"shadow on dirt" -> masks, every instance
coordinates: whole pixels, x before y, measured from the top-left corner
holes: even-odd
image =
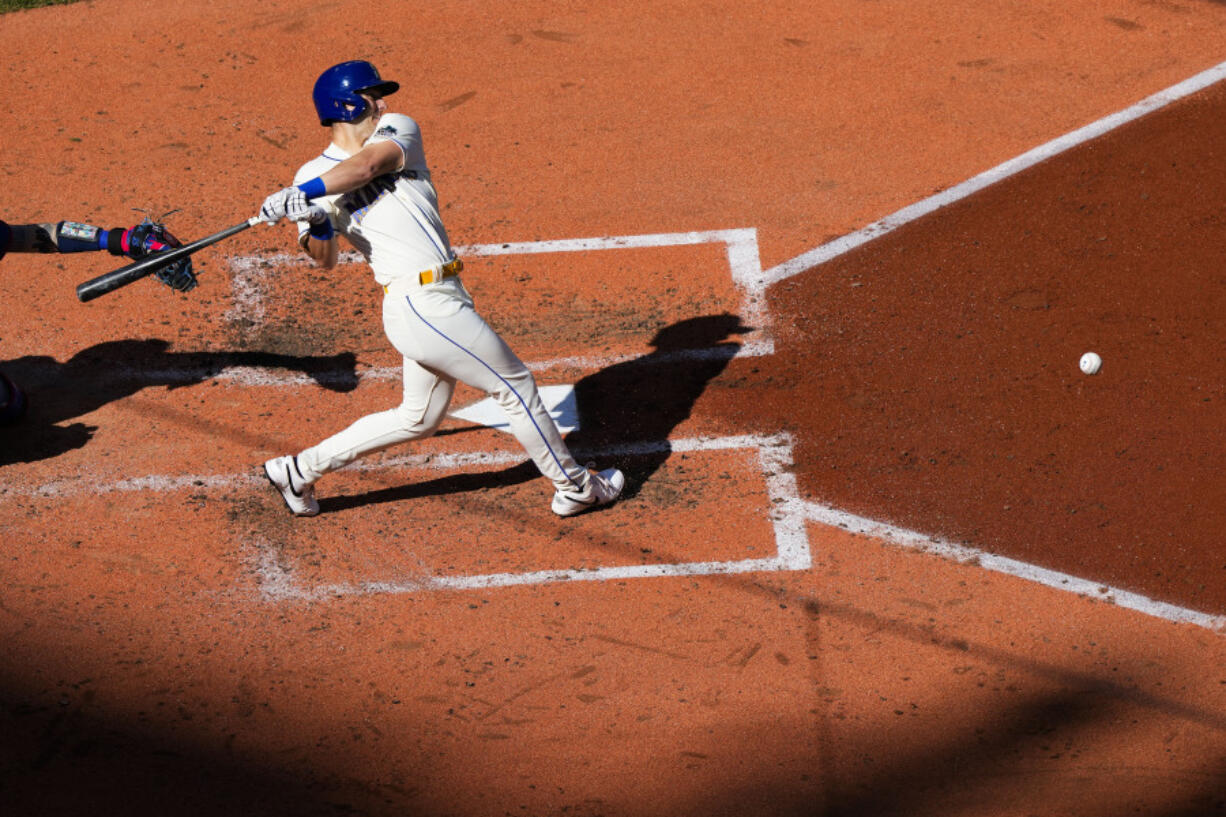
[[[1189,775],[1183,770],[1115,767],[1094,764],[1095,740],[1137,717],[1129,696],[1110,686],[1090,685],[1015,697],[1002,706],[940,725],[939,730],[916,742],[895,740],[889,728],[857,729],[825,715],[815,717],[814,745],[827,736],[821,722],[840,724],[835,745],[789,749],[769,723],[725,735],[728,745],[774,745],[784,760],[777,765],[759,761],[751,774],[710,791],[673,813],[679,817],[742,817],[752,815],[779,817],[906,817],[947,814],[1043,814],[1106,817],[1127,812],[1152,817],[1203,817],[1224,813],[1223,784],[1226,762],[1209,763]],[[1082,787],[1102,798],[1101,805],[1090,805]],[[1152,777],[1148,786],[1138,780],[1138,774]]]
[[[853,603],[824,601],[751,576],[716,577],[730,589],[777,602],[795,613],[813,685],[809,721],[737,721],[721,739],[736,772],[688,803],[669,802],[666,813],[678,817],[889,817],[920,814],[1013,813],[1077,814],[1083,817],[1108,817],[1125,812],[1160,817],[1202,817],[1226,813],[1226,761],[1164,760],[1134,765],[1100,757],[1102,738],[1143,717],[1166,725],[1148,737],[1162,753],[1162,735],[1190,725],[1226,732],[1226,715],[1103,678],[1034,659],[1019,651],[939,635],[933,628],[887,617]],[[63,686],[58,694],[38,690],[13,666],[0,670],[0,804],[6,814],[62,816],[123,814],[131,817],[229,815],[268,817],[343,814],[376,817],[460,817],[512,810],[517,794],[513,779],[485,794],[491,799],[480,812],[456,805],[456,800],[471,803],[471,792],[429,786],[428,759],[400,752],[396,785],[341,775],[329,751],[320,750],[319,736],[280,735],[275,742],[286,748],[275,754],[253,750],[268,736],[248,735],[233,714],[212,714],[219,723],[175,726],[163,713],[151,720],[130,701],[123,716],[108,711],[90,691],[90,679]],[[842,719],[836,690],[828,689],[827,664],[843,663],[836,646],[823,643],[824,622],[832,619],[930,649],[934,646],[997,675],[1018,675],[1045,682],[1037,691],[1013,690],[966,708],[962,716],[930,725],[922,737],[905,724],[910,706],[883,702],[880,718]],[[657,738],[661,763],[686,750],[686,730]],[[1088,806],[1075,789],[1109,790],[1108,780],[1117,781],[1117,792],[1099,806]],[[474,745],[468,762],[480,763],[481,748]],[[563,814],[564,808],[535,813]]]
[[[292,370],[306,374],[323,387],[335,391],[349,391],[357,387],[356,360],[352,352],[325,357],[302,357],[260,352],[169,352],[170,342],[159,339],[108,341],[82,350],[63,363],[46,356],[27,356],[3,362],[3,371],[25,391],[30,405],[24,418],[17,423],[0,429],[0,465],[47,459],[87,445],[98,427],[72,421],[151,386],[184,387],[206,382],[228,368],[237,366]]]
[[[725,735],[728,745],[777,746],[776,753],[754,766],[752,775],[717,788],[673,813],[680,817],[908,817],[919,814],[1010,813],[1027,804],[1026,813],[1077,814],[1083,817],[1108,817],[1126,811],[1158,817],[1188,817],[1226,814],[1226,760],[1181,766],[1167,758],[1131,765],[1101,761],[1103,736],[1120,731],[1120,725],[1148,720],[1172,736],[1188,725],[1226,735],[1226,713],[1165,697],[1161,690],[1149,692],[1129,680],[1128,658],[1117,668],[1120,681],[1030,657],[1026,648],[1012,649],[941,634],[937,628],[881,615],[868,607],[788,589],[759,575],[708,576],[713,582],[793,611],[803,635],[809,679],[813,689],[810,729],[785,740],[778,724],[764,724]],[[961,718],[930,724],[922,738],[908,719],[927,715],[904,700],[883,701],[872,729],[860,728],[844,715],[833,679],[844,673],[843,643],[829,644],[824,636],[830,621],[915,644],[919,650],[936,648],[991,673],[995,703],[966,701]],[[1079,787],[1100,796],[1113,789],[1120,796],[1095,808],[1076,797]],[[1150,734],[1147,750],[1157,756],[1170,751],[1161,737]],[[999,679],[1008,676],[1028,679],[1014,690]]]
[[[566,439],[577,459],[596,458],[601,469],[613,465],[623,469],[628,482],[622,496],[629,499],[671,456],[669,440],[674,429],[689,418],[695,404],[712,380],[719,376],[742,346],[727,339],[751,331],[737,316],[725,313],[680,321],[659,331],[650,343],[655,349],[645,356],[607,367],[581,380],[574,386],[581,426]],[[601,452],[629,447],[636,452],[607,463]]]
[[[750,331],[737,316],[725,313],[683,320],[661,329],[652,340],[653,352],[603,369],[580,380],[574,387],[580,427],[565,438],[569,448],[581,463],[593,458],[598,468],[619,467],[626,473],[627,483],[623,496],[631,498],[671,455],[668,440],[673,430],[690,416],[697,399],[742,347],[727,338]],[[322,513],[332,512],[373,504],[515,485],[541,476],[531,461],[501,471],[461,474],[354,495],[319,498]],[[633,455],[609,457],[608,450],[637,448]],[[439,433],[459,433],[465,429],[453,429]]]
[[[416,811],[411,789],[354,781],[301,764],[243,751],[235,745],[235,733],[242,734],[241,724],[231,724],[228,740],[224,731],[210,736],[116,715],[89,701],[64,697],[57,702],[32,702],[5,681],[0,689],[0,808],[5,814],[50,817],[96,817],[100,815],[126,815],[130,817],[217,817],[222,814],[249,817],[314,817],[318,815],[397,815],[438,814],[439,810]],[[396,801],[396,807],[381,807],[385,801]]]

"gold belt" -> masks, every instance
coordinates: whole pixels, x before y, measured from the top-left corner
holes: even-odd
[[[422,286],[440,282],[448,278],[457,276],[464,268],[463,261],[457,257],[436,269],[428,269],[417,274],[417,283]],[[389,290],[390,285],[384,285],[383,289],[386,294]]]

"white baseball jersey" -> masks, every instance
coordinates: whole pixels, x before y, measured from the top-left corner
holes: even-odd
[[[296,456],[298,471],[308,484],[368,453],[432,435],[445,417],[457,381],[491,394],[507,415],[509,427],[539,469],[560,492],[586,496],[594,490],[587,470],[576,462],[541,398],[531,371],[477,312],[459,277],[422,287],[416,283],[416,275],[453,258],[422,148],[420,130],[411,118],[397,114],[384,114],[367,143],[390,140],[398,144],[406,159],[401,169],[376,179],[361,189],[313,200],[328,210],[334,226],[363,253],[385,291],[382,303],[384,332],[403,357],[403,400],[397,408],[370,414]],[[321,156],[302,166],[295,179],[296,184],[317,177],[350,155],[333,143]],[[300,236],[309,225],[299,224]]]
[[[394,141],[405,156],[401,170],[377,178],[362,188],[342,194],[320,197],[311,201],[327,210],[335,228],[366,258],[378,283],[385,286],[402,277],[411,276],[451,260],[453,253],[439,213],[437,197],[426,162],[419,125],[404,114],[388,113],[380,118],[372,135],[363,146],[382,141]],[[294,179],[295,185],[319,176],[351,155],[333,142],[320,156],[302,165]],[[299,239],[307,232],[309,225],[299,221]]]

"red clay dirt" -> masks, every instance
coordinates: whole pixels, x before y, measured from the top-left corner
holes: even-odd
[[[1226,311],[1224,210],[1216,179],[1226,178],[1226,137],[1216,125],[1226,116],[1226,90],[1215,88],[1108,134],[775,288],[771,311],[788,338],[763,370],[783,381],[813,383],[813,396],[799,404],[789,389],[758,394],[768,425],[802,429],[803,486],[826,503],[876,517],[884,508],[896,523],[1201,610],[1226,614],[1226,557],[1220,545],[1226,522],[1226,485],[1218,478],[1226,448],[1226,392],[1215,374],[1226,368],[1226,336],[1217,317]],[[1100,373],[1088,378],[1077,367],[1085,351],[1097,351],[1105,361]]]
[[[1213,87],[770,289],[764,298],[775,354],[728,359],[738,345],[763,340],[727,317],[746,310],[719,245],[472,258],[464,277],[482,309],[549,384],[576,384],[585,425],[573,442],[636,478],[624,503],[570,522],[551,516],[548,493],[505,433],[454,420],[435,438],[321,482],[321,517],[293,520],[256,472],[264,458],[301,447],[397,399],[396,358],[380,335],[377,289],[360,263],[318,272],[289,260],[290,230],[255,228],[198,257],[202,288],[180,297],[147,280],[82,306],[72,287],[114,265],[103,256],[8,256],[0,264],[0,361],[34,399],[29,420],[0,439],[0,812],[17,814],[486,815],[1197,815],[1226,813],[1226,641],[1219,632],[1153,617],[819,523],[801,522],[813,560],[808,569],[441,589],[438,579],[759,559],[777,547],[771,520],[809,500],[1212,615],[1226,613],[1226,563],[1221,555],[1222,275],[1216,264],[1223,199],[1222,89]],[[1216,2],[958,3],[621,3],[169,2],[100,0],[0,16],[7,109],[0,215],[10,221],[77,219],[117,226],[148,207],[182,237],[205,235],[248,215],[325,141],[308,102],[314,76],[339,60],[366,56],[404,85],[395,107],[421,122],[453,241],[464,245],[752,228],[767,269],[1221,62],[1226,7]],[[694,441],[759,438],[790,432],[798,498],[779,501],[751,448],[683,448]],[[1089,348],[1104,355],[1104,371],[1088,379],[1075,366]]]

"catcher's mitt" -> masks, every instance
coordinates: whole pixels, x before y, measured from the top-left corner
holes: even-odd
[[[147,216],[144,220],[129,230],[127,255],[134,259],[139,259],[160,251],[182,246],[182,242],[167,230],[163,224],[154,221]],[[152,273],[158,280],[172,289],[186,293],[197,285],[197,279],[193,271],[191,257],[185,257]]]

